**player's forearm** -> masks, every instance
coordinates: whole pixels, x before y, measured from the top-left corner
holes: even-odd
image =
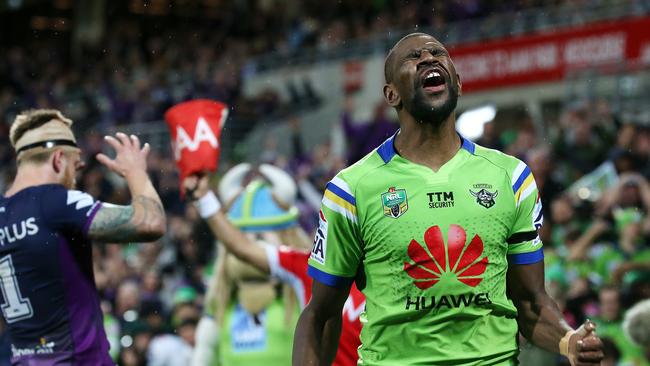
[[[132,222],[144,240],[154,240],[163,235],[166,230],[166,217],[163,205],[160,198],[146,172],[140,172],[126,176],[127,181],[132,199],[131,205],[133,208],[133,213]]]
[[[559,342],[571,328],[564,319],[554,300],[547,295],[543,294],[530,301],[522,301],[517,304],[518,314],[518,321],[520,332],[531,342],[540,347],[552,352],[559,353]]]
[[[341,321],[340,317],[325,318],[318,316],[317,311],[307,306],[300,316],[294,337],[294,341],[292,361],[292,366],[314,366],[331,365],[336,353],[341,329]]]
[[[251,240],[242,232],[230,222],[223,211],[219,211],[206,219],[210,228],[215,235],[231,253],[241,260],[246,262],[267,273],[270,271],[266,252],[263,247],[259,246]]]
[[[166,218],[163,206],[151,182],[147,179],[145,184],[139,183],[138,188],[131,191],[132,197],[131,204],[125,206],[108,204],[104,204],[96,214],[88,230],[89,238],[102,242],[118,243],[139,242],[148,242],[156,240],[165,234],[166,228]]]

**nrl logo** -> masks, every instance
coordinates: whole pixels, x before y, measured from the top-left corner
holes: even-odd
[[[389,190],[381,195],[382,204],[384,212],[384,215],[388,217],[397,218],[404,214],[408,209],[408,204],[406,190],[404,189],[395,189],[395,187],[390,187]]]
[[[475,192],[470,189],[469,192],[477,199],[477,203],[481,205],[486,208],[490,208],[495,205],[495,199],[498,195],[498,191],[491,192],[484,188],[483,188],[476,192]]]

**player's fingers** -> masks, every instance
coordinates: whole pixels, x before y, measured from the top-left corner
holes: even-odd
[[[104,154],[100,153],[96,155],[96,159],[102,164],[106,166],[110,169],[113,170],[115,169],[115,165],[114,161]]]
[[[200,176],[198,184],[199,187],[204,188],[208,186],[209,184],[209,176],[206,174],[204,174]]]
[[[147,157],[150,152],[151,148],[149,143],[145,143],[141,151],[141,152],[145,158]]]
[[[574,366],[601,366],[601,365],[600,361],[586,361],[584,362],[578,361],[577,360]]]
[[[188,190],[193,190],[197,187],[198,177],[195,175],[190,175],[183,180],[183,186]]]
[[[120,151],[122,147],[121,143],[115,138],[111,136],[105,136],[104,138],[107,143],[113,147],[116,151]]]
[[[141,146],[141,144],[139,139],[136,135],[132,134],[130,135],[130,139],[134,148],[138,150],[140,150]]]
[[[591,351],[589,352],[583,352],[579,353],[577,358],[579,363],[580,362],[587,362],[585,363],[595,362],[597,363],[603,359],[604,355],[602,351]]]
[[[127,135],[121,132],[117,132],[116,135],[116,136],[125,147],[130,147],[132,146],[132,142],[130,140]]]
[[[603,345],[601,339],[596,336],[588,336],[578,341],[578,352],[590,351],[597,350],[601,350]]]
[[[584,330],[585,330],[587,334],[593,332],[595,332],[596,328],[596,324],[590,320],[586,320],[586,321],[584,324]]]

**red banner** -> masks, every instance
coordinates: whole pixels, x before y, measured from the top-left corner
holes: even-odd
[[[609,22],[594,23],[578,28],[570,28],[520,37],[460,46],[449,50],[463,85],[463,91],[468,92],[530,83],[551,81],[562,79],[569,70],[586,67],[605,65],[626,61],[650,63],[650,16]]]
[[[212,171],[216,170],[220,153],[220,133],[228,114],[228,108],[224,103],[208,100],[201,99],[184,102],[176,105],[165,112],[165,119],[170,131],[175,159],[180,172],[181,180],[188,175],[206,170]]]

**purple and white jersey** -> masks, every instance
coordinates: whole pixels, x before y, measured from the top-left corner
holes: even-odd
[[[108,353],[109,345],[103,327],[103,319],[93,274],[91,242],[87,237],[89,226],[102,204],[84,192],[67,189],[60,185],[51,184],[26,188],[10,197],[0,197],[0,266],[1,312],[8,326],[12,347],[12,364],[41,366],[50,365],[114,365]]]

